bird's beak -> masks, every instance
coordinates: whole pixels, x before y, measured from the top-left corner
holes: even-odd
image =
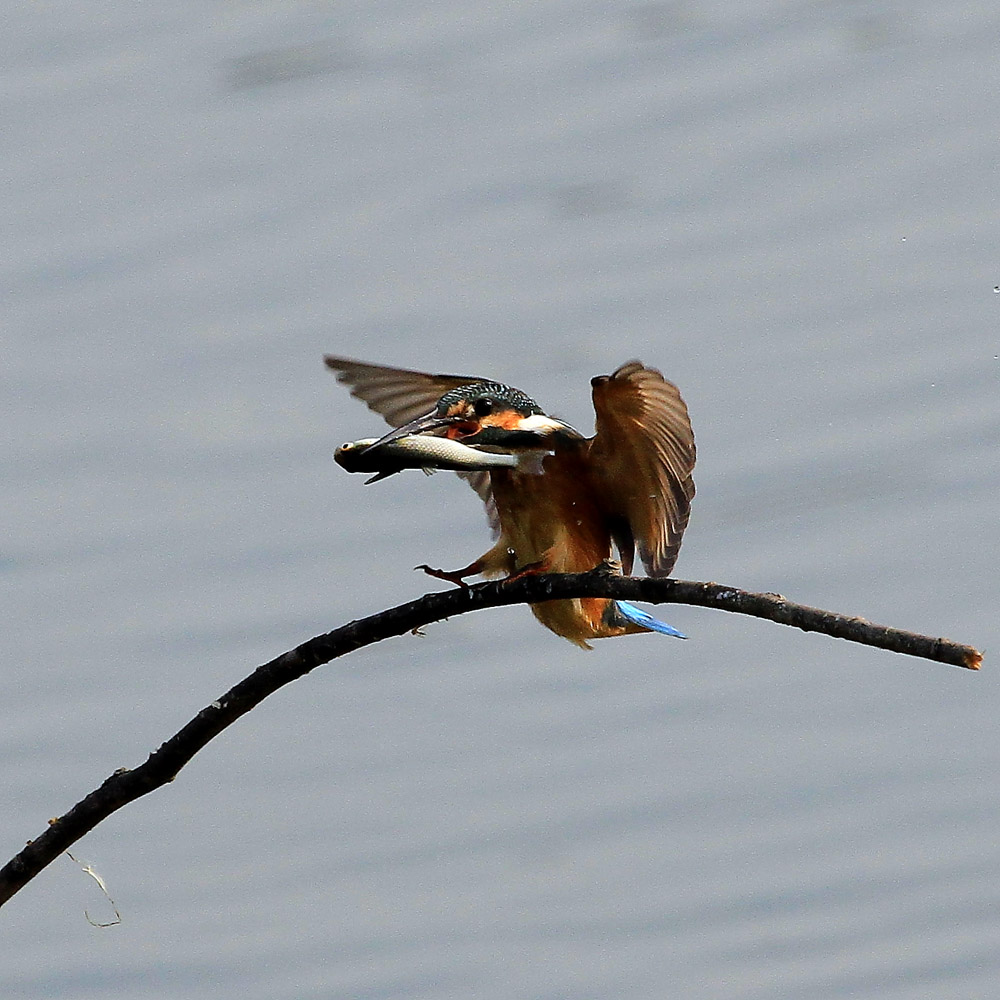
[[[374,449],[408,435],[424,433],[458,422],[455,416],[441,417],[435,410],[391,431],[366,448],[363,453]]]

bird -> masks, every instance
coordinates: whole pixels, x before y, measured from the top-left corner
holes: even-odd
[[[474,575],[515,577],[527,573],[581,573],[604,567],[630,576],[637,554],[650,577],[668,577],[675,564],[695,492],[693,479],[696,451],[688,410],[677,387],[656,369],[634,360],[591,380],[596,433],[588,438],[561,419],[547,415],[533,398],[511,386],[482,377],[428,373],[325,355],[325,365],[349,391],[394,428],[370,447],[374,448],[407,435],[430,434],[445,436],[466,445],[512,453],[533,450],[544,454],[539,468],[532,472],[510,467],[460,473],[485,504],[495,545],[467,566],[449,572],[424,565],[417,567],[432,576],[462,586]],[[537,620],[552,632],[587,650],[592,639],[653,632],[685,638],[682,633],[627,602],[602,597],[547,601],[530,606]]]

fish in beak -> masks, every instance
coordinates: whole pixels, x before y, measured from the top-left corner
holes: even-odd
[[[461,418],[455,415],[443,416],[435,410],[391,431],[368,446],[365,450],[367,452],[406,436],[423,434],[461,422]]]

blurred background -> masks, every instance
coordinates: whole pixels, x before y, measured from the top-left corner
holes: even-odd
[[[676,575],[745,587],[981,646],[987,657],[980,675],[719,612],[675,606],[663,611],[691,640],[644,636],[601,642],[588,655],[539,627],[524,607],[467,615],[344,658],[278,693],[208,747],[172,784],[115,815],[73,848],[106,879],[124,923],[101,931],[86,922],[111,917],[95,883],[64,857],[0,912],[2,994],[27,998],[663,998],[964,998],[993,995],[1000,970],[997,522],[1000,511],[1000,220],[997,115],[1000,8],[983,0],[476,3],[164,2],[155,4],[41,3],[12,6],[3,44],[3,324],[0,744],[0,852],[5,860],[118,766],[133,766],[254,666],[316,634],[435,588],[413,565],[462,566],[490,544],[479,501],[455,476],[406,474],[368,488],[331,462],[337,444],[384,430],[322,367],[323,351],[431,371],[464,371],[513,383],[589,434],[589,379],[637,356],[681,386],[699,439],[698,494]]]

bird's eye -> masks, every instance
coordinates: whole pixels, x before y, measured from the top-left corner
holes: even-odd
[[[473,405],[473,410],[477,416],[482,417],[490,414],[493,409],[493,401],[487,397],[481,397],[474,400]]]

